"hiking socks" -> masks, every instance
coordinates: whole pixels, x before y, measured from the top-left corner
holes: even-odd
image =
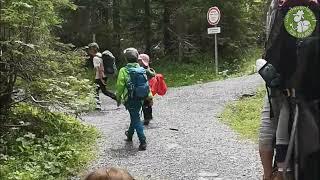
[[[276,145],[276,154],[275,159],[277,163],[284,163],[286,158],[288,147],[288,145]],[[278,168],[282,168],[284,167],[280,167]]]
[[[152,106],[144,106],[143,109],[144,121],[144,125],[149,125],[150,121],[153,119],[152,112]]]
[[[149,121],[153,119],[152,111],[152,107],[150,106],[144,106],[143,109],[144,119],[145,121]]]

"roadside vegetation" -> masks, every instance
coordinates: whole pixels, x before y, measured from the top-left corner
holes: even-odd
[[[167,83],[169,87],[176,87],[189,85],[203,83],[211,81],[225,79],[229,77],[241,76],[251,74],[254,72],[254,66],[256,58],[260,56],[261,50],[254,47],[244,52],[237,58],[232,60],[232,63],[230,63],[231,60],[227,59],[221,55],[219,71],[218,76],[214,71],[213,57],[208,55],[197,56],[190,58],[186,59],[181,63],[174,61],[172,57],[168,57],[157,61],[156,59],[152,65],[157,72],[164,74]]]
[[[74,174],[83,167],[94,157],[95,149],[91,149],[98,138],[98,132],[92,127],[83,124],[75,117],[81,113],[92,110],[95,104],[94,97],[94,89],[90,80],[86,79],[86,72],[83,67],[83,52],[76,50],[72,45],[60,43],[52,31],[60,25],[63,20],[60,15],[60,11],[67,9],[75,9],[75,5],[67,0],[30,0],[26,1],[16,0],[0,1],[0,46],[1,50],[0,57],[0,180],[6,180],[65,179]]]
[[[224,122],[237,132],[244,138],[246,138],[254,141],[257,142],[258,138],[258,133],[260,125],[260,116],[263,105],[263,99],[265,95],[265,92],[262,87],[254,96],[242,98],[238,101],[228,105],[222,114],[221,118],[223,122]]]
[[[39,108],[34,107],[27,104],[21,104],[14,107],[8,118],[13,122],[21,125],[14,128],[8,127],[0,137],[0,179],[26,180],[45,179],[51,180],[60,179],[64,179],[76,173],[87,165],[87,163],[95,157],[95,151],[94,146],[99,134],[95,128],[82,124],[79,120],[72,116],[61,113],[49,113]]]

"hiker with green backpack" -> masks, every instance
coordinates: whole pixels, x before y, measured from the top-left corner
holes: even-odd
[[[126,141],[131,143],[135,131],[136,131],[140,142],[139,150],[142,151],[146,150],[147,145],[146,142],[146,138],[144,132],[143,125],[140,118],[140,113],[144,100],[149,99],[147,100],[152,101],[152,96],[149,85],[145,69],[138,64],[138,60],[139,52],[134,48],[129,48],[123,51],[128,64],[124,67],[120,69],[117,81],[116,88],[116,94],[118,106],[119,106],[123,103],[129,112],[131,121],[128,131],[125,133],[127,137]]]

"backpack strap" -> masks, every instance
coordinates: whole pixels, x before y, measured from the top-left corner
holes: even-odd
[[[266,85],[268,99],[270,106],[270,118],[274,118],[274,114],[272,105],[271,96],[270,90],[268,86]]]

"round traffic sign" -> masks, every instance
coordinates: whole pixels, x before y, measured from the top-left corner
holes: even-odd
[[[286,29],[288,33],[294,37],[299,38],[305,38],[311,35],[315,30],[317,21],[316,18],[315,14],[307,7],[302,6],[298,6],[296,7],[295,7],[290,10],[289,11],[285,17],[285,21],[284,24]]]
[[[219,23],[221,16],[221,15],[220,11],[218,7],[211,7],[208,12],[207,15],[207,19],[209,24],[212,25],[217,25]]]

